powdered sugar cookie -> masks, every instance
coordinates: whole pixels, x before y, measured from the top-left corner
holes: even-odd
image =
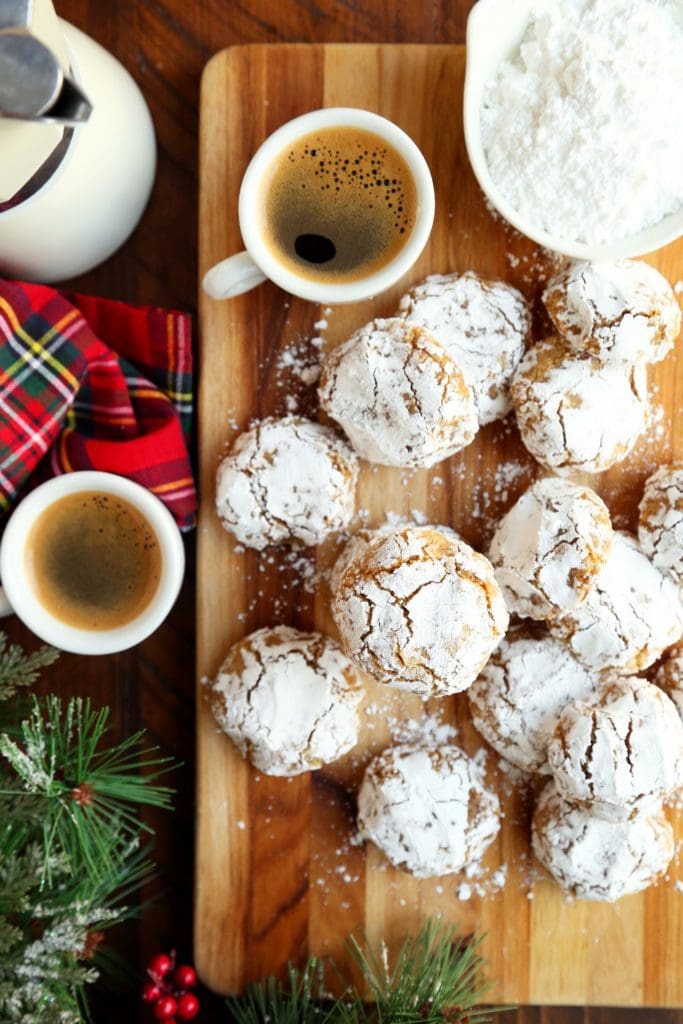
[[[538,462],[560,474],[569,475],[579,472],[598,473],[622,461],[629,454],[647,424],[648,403],[645,365],[622,366],[617,364],[602,365],[597,359],[572,353],[558,337],[547,339],[532,347],[523,358],[513,378],[511,394],[523,443]]]
[[[576,608],[588,595],[605,563],[612,546],[613,534],[608,510],[597,494],[588,488],[564,479],[550,477],[535,482],[518,500],[499,523],[490,545],[489,555],[510,612],[535,619],[548,619]]]
[[[675,643],[683,632],[683,612],[677,584],[650,561],[630,535],[617,530],[610,554],[592,589],[582,603],[564,616],[549,621],[549,629],[553,634],[568,643],[575,656],[587,667],[597,671],[613,669],[625,674],[635,673],[648,667],[657,660],[665,649]]]
[[[624,260],[614,263],[604,262],[592,263],[584,261],[570,264],[549,282],[542,298],[558,332],[577,353],[596,357],[602,362],[632,363],[660,361],[671,349],[681,327],[681,313],[673,291],[667,280],[653,267],[641,261]]]
[[[217,472],[216,509],[224,527],[246,546],[261,550],[269,545],[287,541],[310,545],[318,545],[329,533],[345,528],[355,512],[355,491],[358,474],[358,459],[348,444],[331,429],[298,416],[288,416],[281,419],[271,418],[263,420],[237,438],[230,452],[221,462]]]
[[[669,572],[679,581],[683,580],[683,465],[662,466],[653,473],[646,482],[640,506],[638,536],[642,548],[657,566]]]
[[[362,699],[362,690],[356,669],[333,640],[319,633],[303,633],[288,626],[259,629],[233,646],[211,687],[211,705],[217,723],[255,767],[269,775],[290,776],[316,769],[337,759],[354,747],[358,737],[358,709]]]
[[[342,576],[332,609],[345,652],[375,679],[383,683],[425,695],[442,696],[464,690],[471,684],[506,631],[509,618],[489,561],[460,540],[453,539],[433,527],[407,527],[371,541],[361,555],[353,559]]]
[[[548,774],[547,747],[561,713],[570,702],[591,695],[599,684],[597,677],[578,662],[564,644],[545,635],[534,637],[522,628],[511,632],[503,639],[478,678],[467,692],[473,721],[479,732],[503,758],[525,771]]]
[[[537,803],[532,826],[532,844],[535,855],[566,893],[579,899],[611,902],[649,887],[665,872],[674,854],[674,839],[673,830],[660,807],[648,815],[614,823],[604,821],[580,807],[562,799],[552,781],[544,789]]]
[[[522,356],[530,335],[531,319],[528,305],[521,293],[507,283],[482,279],[472,271],[461,274],[432,275],[409,291],[400,301],[399,313],[411,322],[427,328],[455,359],[473,391],[480,424],[485,424],[504,417],[512,408],[509,392],[510,380]]]
[[[406,521],[386,521],[377,527],[371,528],[364,527],[358,530],[348,541],[337,558],[330,574],[329,580],[330,590],[333,596],[337,593],[344,572],[353,559],[363,553],[370,542],[378,537],[386,536],[405,526],[413,525],[413,522]],[[440,525],[432,525],[432,528],[456,540],[461,539],[457,533],[448,526]]]
[[[458,365],[428,331],[398,318],[385,320],[375,320],[363,327],[327,356],[322,367],[319,394],[322,407],[344,430],[358,454],[369,461],[393,466],[429,467],[471,444],[478,427],[473,395]]]
[[[408,871],[418,878],[434,877],[455,872],[478,860],[498,833],[500,826],[500,808],[497,796],[485,787],[480,768],[455,745],[445,745],[435,748],[405,745],[387,749],[368,764],[358,798],[358,823],[360,835],[378,846],[393,865]]]
[[[679,715],[683,720],[683,651],[679,648],[667,653],[666,658],[658,668],[653,678],[654,683],[661,687],[677,708]]]
[[[566,799],[590,808],[593,813],[608,821],[624,820],[650,811],[683,783],[683,724],[672,701],[656,686],[639,677],[617,677],[605,683],[593,696],[569,704],[561,714],[548,748],[548,762],[560,794]]]

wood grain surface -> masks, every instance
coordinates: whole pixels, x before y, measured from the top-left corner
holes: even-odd
[[[356,750],[330,767],[292,779],[272,779],[251,769],[216,728],[201,684],[198,688],[198,828],[195,948],[198,971],[212,988],[227,993],[309,954],[332,955],[340,969],[349,968],[344,939],[355,928],[397,944],[429,914],[441,913],[464,931],[487,932],[484,946],[500,1002],[594,1003],[650,1006],[683,1004],[681,897],[677,864],[664,884],[611,906],[567,901],[549,879],[530,880],[529,818],[533,800],[491,762],[490,777],[503,796],[503,828],[485,860],[490,873],[507,866],[505,889],[461,902],[456,889],[466,876],[421,882],[388,867],[378,850],[351,845],[355,795],[367,759],[391,741],[386,720],[415,721],[426,713],[419,698],[397,694],[367,679],[367,703],[374,708]],[[412,136],[425,154],[435,180],[437,213],[430,241],[418,263],[395,288],[371,301],[327,310],[287,296],[269,283],[226,303],[200,296],[200,480],[203,500],[199,526],[197,622],[198,677],[213,676],[231,643],[259,627],[282,623],[334,633],[325,582],[308,594],[289,567],[288,551],[244,552],[219,525],[213,505],[215,470],[226,443],[254,417],[284,413],[293,392],[302,409],[315,415],[315,387],[304,388],[284,367],[293,348],[302,360],[315,360],[315,349],[306,345],[322,318],[326,350],[374,316],[392,315],[405,288],[428,273],[470,269],[517,284],[537,308],[540,289],[552,267],[531,244],[490,214],[468,166],[460,117],[466,53],[458,46],[284,45],[231,48],[214,57],[204,73],[201,98],[200,169],[200,273],[241,246],[235,201],[246,164],[262,140],[284,120],[320,106],[360,106],[388,116]],[[423,514],[428,521],[450,524],[476,548],[485,551],[495,521],[539,472],[510,420],[485,428],[465,451],[425,473],[363,466],[358,499],[372,526],[393,515]],[[679,410],[683,386],[683,360],[672,356],[651,371],[659,421],[624,464],[588,481],[603,495],[619,525],[633,528],[643,481],[657,463],[683,455]],[[429,703],[428,710],[457,725],[460,743],[472,754],[484,744],[471,725],[463,695]],[[653,260],[673,281],[683,277],[683,242],[660,251]],[[328,567],[338,548],[329,543],[312,555],[319,570]]]
[[[430,0],[430,4],[390,0],[199,0],[55,0],[59,12],[106,47],[124,63],[140,85],[153,113],[159,149],[158,174],[151,200],[137,231],[123,248],[102,266],[71,283],[80,289],[133,302],[158,304],[193,310],[196,304],[198,197],[198,130],[200,77],[206,61],[227,45],[267,42],[363,42],[462,43],[472,0]],[[139,970],[152,953],[176,946],[182,958],[191,958],[193,887],[195,629],[194,538],[187,539],[189,562],[185,585],[173,613],[155,635],[133,651],[105,659],[65,656],[45,674],[42,691],[91,695],[94,701],[112,707],[114,735],[124,736],[144,726],[151,740],[184,763],[175,778],[177,793],[175,814],[144,813],[145,821],[156,829],[155,856],[162,872],[163,897],[146,909],[141,920],[111,934],[115,945]],[[568,1008],[527,1006],[503,1016],[507,1024],[683,1024],[683,1011],[603,1009],[578,1006]],[[149,1010],[140,1004],[136,982],[113,993],[100,989],[94,1004],[94,1019],[100,1024],[150,1021]],[[201,1024],[229,1020],[221,1000],[203,991]],[[30,644],[33,640],[15,619],[2,623],[14,639]]]

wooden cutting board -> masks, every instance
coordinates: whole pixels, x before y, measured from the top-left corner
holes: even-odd
[[[485,947],[499,1002],[683,1006],[683,894],[677,890],[678,866],[661,886],[611,905],[568,903],[546,877],[529,884],[528,826],[531,804],[522,786],[496,770],[495,757],[489,757],[491,781],[501,787],[506,822],[486,861],[489,872],[507,864],[507,881],[502,891],[460,902],[457,877],[420,882],[387,867],[377,850],[351,845],[355,792],[367,757],[390,741],[382,714],[369,717],[357,752],[327,769],[290,780],[272,779],[253,771],[217,731],[198,684],[198,755],[195,959],[204,982],[224,994],[313,953],[330,954],[345,964],[344,939],[357,926],[394,943],[417,929],[424,916],[441,912],[463,930],[488,932]],[[215,469],[226,444],[254,417],[285,412],[287,396],[315,416],[315,391],[281,365],[294,348],[313,357],[314,323],[326,319],[325,344],[331,347],[373,316],[392,314],[403,289],[428,273],[470,269],[512,281],[537,303],[545,264],[532,245],[490,215],[471,173],[464,146],[461,113],[465,52],[458,46],[262,45],[231,48],[216,55],[205,69],[201,97],[200,274],[219,259],[242,248],[236,211],[239,182],[251,155],[267,135],[290,117],[321,106],[348,105],[369,108],[394,120],[416,140],[433,169],[438,212],[429,246],[407,279],[376,300],[326,313],[267,284],[230,302],[210,302],[200,291],[201,347],[199,407],[201,483],[198,561],[197,678],[214,675],[229,646],[251,630],[280,622],[332,632],[326,584],[309,594],[283,554],[238,553],[213,511]],[[510,421],[485,428],[466,451],[427,473],[363,468],[358,501],[372,522],[382,522],[386,513],[423,513],[432,521],[451,524],[478,548],[487,542],[493,523],[534,477],[535,469]],[[642,481],[655,464],[683,455],[683,358],[670,357],[651,371],[661,409],[656,426],[625,465],[592,480],[621,524],[633,527]],[[483,744],[469,722],[466,699],[455,697],[428,706],[459,727],[459,742],[472,754]],[[425,714],[418,698],[389,693],[372,683],[368,697],[394,718]],[[652,261],[673,281],[683,277],[683,243],[658,252]],[[333,556],[329,547],[311,555],[325,569]]]

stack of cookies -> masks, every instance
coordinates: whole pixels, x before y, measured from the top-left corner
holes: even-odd
[[[470,445],[480,427],[514,411],[523,442],[535,459],[554,474],[536,481],[504,515],[485,554],[475,550],[446,525],[389,524],[357,530],[343,549],[330,575],[331,609],[340,640],[279,626],[259,630],[233,646],[210,689],[216,722],[259,770],[274,775],[292,775],[318,768],[346,754],[357,743],[364,675],[384,686],[440,699],[467,690],[474,725],[499,755],[526,772],[550,777],[537,802],[532,835],[535,854],[566,891],[582,898],[611,900],[643,888],[667,868],[674,843],[662,804],[683,782],[683,728],[676,703],[683,708],[683,658],[672,656],[659,670],[655,686],[640,675],[683,635],[683,468],[663,467],[649,479],[642,499],[639,538],[614,530],[607,507],[593,489],[567,478],[579,472],[596,473],[625,458],[648,423],[646,365],[667,355],[680,328],[680,311],[668,283],[648,265],[625,261],[615,265],[573,264],[550,282],[543,297],[556,333],[530,346],[531,315],[523,295],[504,282],[483,280],[473,273],[431,276],[402,297],[395,316],[366,324],[324,358],[319,386],[320,405],[335,428],[295,416],[262,420],[238,438],[218,468],[216,508],[223,524],[241,544],[260,550],[274,544],[314,546],[348,528],[354,520],[359,460],[403,469],[432,467]],[[392,864],[422,878],[459,871],[479,858],[500,828],[500,804],[476,762],[456,746],[412,743],[389,747],[367,765],[358,796],[359,834],[377,845]]]

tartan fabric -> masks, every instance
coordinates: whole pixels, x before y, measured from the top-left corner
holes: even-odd
[[[46,286],[0,280],[0,518],[4,518],[28,481],[75,470],[96,469],[124,475],[153,491],[167,506],[183,530],[194,525],[196,493],[187,446],[192,412],[192,365],[190,315],[149,307],[132,307],[120,302],[75,294],[66,295]]]

